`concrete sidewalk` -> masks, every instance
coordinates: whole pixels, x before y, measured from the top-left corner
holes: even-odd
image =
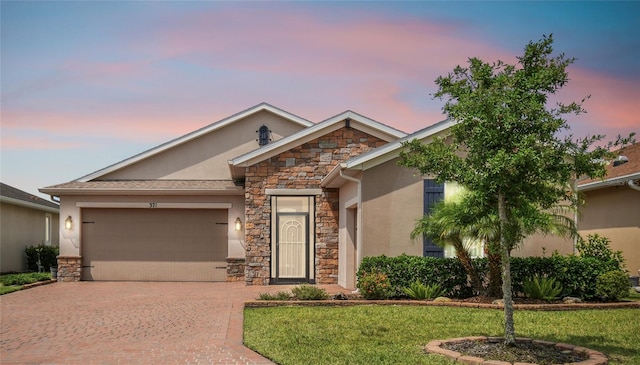
[[[254,299],[262,292],[274,292],[291,288],[281,286],[259,287],[246,286],[242,283],[158,283],[136,282],[77,282],[46,285],[1,296],[0,364],[150,364],[173,363],[202,364],[273,364],[242,345],[243,301]],[[329,291],[340,291],[336,286]]]

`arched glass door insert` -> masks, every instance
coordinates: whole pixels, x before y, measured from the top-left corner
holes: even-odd
[[[273,215],[272,220],[272,257],[271,278],[273,283],[309,282],[313,281],[313,233],[313,197],[305,196],[277,196],[272,198]]]

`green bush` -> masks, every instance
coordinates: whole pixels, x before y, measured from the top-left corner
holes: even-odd
[[[288,292],[282,291],[278,291],[278,292],[271,294],[273,293],[259,293],[258,299],[261,300],[268,300],[283,301],[290,300],[292,295]]]
[[[382,272],[375,271],[368,273],[363,273],[358,280],[357,287],[364,298],[372,300],[385,299],[389,298],[393,293],[391,283],[387,275]]]
[[[563,290],[562,286],[555,278],[549,277],[542,277],[536,276],[524,282],[524,292],[527,297],[534,299],[543,299],[548,301],[557,299]]]
[[[602,301],[617,301],[628,296],[629,294],[630,283],[627,274],[620,270],[613,270],[615,271],[610,271],[603,274],[598,277],[596,283],[596,294]]]
[[[395,257],[380,256],[364,258],[357,273],[358,282],[361,282],[365,274],[376,272],[384,273],[389,279],[391,287],[388,297],[406,297],[409,295],[403,290],[417,281],[428,285],[439,284],[444,291],[446,296],[456,298],[466,298],[472,295],[472,290],[465,271],[457,258],[437,258],[402,255]],[[524,283],[532,277],[553,277],[559,282],[563,289],[559,296],[574,296],[586,300],[594,300],[599,298],[596,292],[596,282],[599,275],[614,270],[619,270],[618,263],[614,260],[604,261],[594,257],[585,257],[572,255],[566,256],[555,254],[550,257],[511,257],[511,270],[514,295],[522,295],[524,291]],[[474,259],[473,263],[486,284],[488,280],[488,266],[487,259]]]
[[[34,283],[34,282],[41,281],[50,280],[51,278],[50,273],[21,273],[17,274],[9,274],[0,276],[0,283],[4,286],[10,286],[17,285],[17,286]]]
[[[624,270],[625,266],[624,258],[621,251],[613,251],[609,246],[611,241],[607,237],[599,236],[597,233],[592,235],[588,235],[586,242],[582,237],[578,237],[578,240],[576,244],[576,248],[580,256],[585,257],[592,257],[604,262],[608,262],[615,266],[617,270]]]
[[[438,297],[444,295],[444,290],[437,284],[426,285],[417,281],[413,283],[407,288],[404,288],[404,292],[411,298],[417,300],[433,299]]]
[[[325,290],[316,286],[307,284],[304,284],[293,288],[292,291],[294,297],[299,300],[324,300],[328,299],[328,295]]]
[[[42,244],[35,247],[32,245],[25,248],[26,257],[28,270],[31,271],[38,272],[38,252],[40,257],[40,261],[44,271],[49,271],[52,266],[57,266],[57,257],[59,254],[59,248],[54,246],[47,246]]]
[[[391,284],[390,297],[404,297],[408,295],[402,290],[417,281],[429,284],[439,284],[448,296],[458,298],[465,298],[471,296],[473,290],[468,284],[466,271],[457,258],[440,258],[403,255],[395,257],[380,256],[372,257],[364,257],[357,273],[358,283],[366,273],[379,272],[386,274]]]

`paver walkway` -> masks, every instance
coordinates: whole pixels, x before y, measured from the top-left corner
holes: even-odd
[[[273,292],[290,288],[280,286],[252,287],[239,283],[158,283],[136,282],[77,282],[46,285],[1,296],[0,364],[173,364],[177,363],[196,364],[273,364],[242,345],[242,314],[244,301],[255,299],[260,292]]]

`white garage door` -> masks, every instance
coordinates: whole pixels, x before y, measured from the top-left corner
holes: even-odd
[[[82,280],[145,281],[226,281],[227,231],[227,210],[221,209],[93,209],[87,208],[82,210],[82,236],[81,240],[82,270]]]

